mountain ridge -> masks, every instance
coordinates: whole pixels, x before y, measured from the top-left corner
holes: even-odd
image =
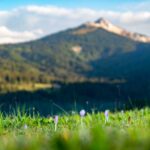
[[[118,98],[121,102],[124,98],[125,102],[130,99],[133,100],[139,100],[140,104],[144,102],[141,100],[150,99],[150,59],[150,43],[139,42],[123,36],[110,32],[101,28],[86,27],[84,23],[81,26],[56,33],[34,41],[24,43],[5,45],[0,45],[0,93],[4,89],[10,92],[11,85],[16,85],[20,84],[29,85],[36,85],[36,83],[47,83],[56,87],[60,87],[60,89],[48,89],[40,91],[37,94],[33,93],[29,96],[21,93],[19,97],[18,92],[13,96],[4,98],[2,95],[3,102],[2,103],[8,100],[8,104],[13,103],[18,100],[22,101],[23,98],[26,103],[26,98],[31,102],[35,101],[37,103],[37,98],[42,103],[51,99],[57,102],[57,100],[63,104],[75,99],[80,101],[86,100],[98,102],[102,100],[106,101],[110,100],[114,101]],[[15,101],[13,97],[17,97]]]
[[[148,37],[148,36],[137,33],[127,31],[127,30],[117,26],[113,24],[107,20],[103,18],[101,18],[99,19],[94,22],[89,22],[85,23],[85,26],[95,28],[99,29],[97,28],[100,28],[106,30],[106,31],[114,33],[119,35],[122,36],[129,38],[135,41],[149,43],[150,41],[150,37]]]
[[[113,71],[116,67],[114,62],[122,63],[127,67],[128,65],[126,61],[120,62],[120,57],[124,57],[126,53],[138,53],[142,48],[144,51],[150,48],[150,44],[136,41],[126,37],[108,31],[102,28],[96,28],[90,27],[84,24],[76,28],[66,30],[55,34],[49,35],[43,38],[29,42],[16,44],[0,45],[0,60],[1,72],[5,73],[4,80],[7,80],[6,75],[13,76],[17,71],[17,75],[15,75],[16,81],[20,74],[22,80],[23,80],[25,72],[29,78],[33,75],[30,81],[34,78],[36,78],[36,81],[40,79],[44,81],[48,78],[55,80],[75,81],[84,80],[82,79],[90,80],[90,78],[96,78],[102,80],[99,78],[105,78],[105,75],[110,78],[112,74],[109,70]],[[119,77],[121,80],[127,77],[123,73],[115,72],[113,74],[113,79],[117,79]],[[104,24],[107,28],[109,22],[103,19],[101,19],[96,21],[96,24]],[[109,60],[113,61],[111,60],[114,59],[112,68],[111,69],[111,63],[108,66]],[[108,59],[107,64],[101,61]],[[47,76],[42,79],[41,76]],[[98,65],[100,67],[94,67]],[[147,56],[145,56],[147,61]],[[11,75],[12,71],[14,73]],[[126,72],[129,74],[129,71]],[[102,67],[101,62],[103,65]],[[150,52],[146,51],[148,53]],[[93,73],[90,72],[93,71]]]

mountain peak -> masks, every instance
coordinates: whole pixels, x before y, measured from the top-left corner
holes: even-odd
[[[97,29],[103,29],[107,31],[118,35],[123,36],[127,38],[129,38],[135,41],[143,42],[147,43],[150,42],[150,37],[147,37],[147,36],[136,33],[133,33],[126,30],[113,24],[109,21],[103,18],[101,18],[99,19],[94,22],[89,22],[85,24],[87,28],[88,27],[89,27]]]
[[[104,18],[102,17],[98,19],[94,22],[97,23],[101,23],[106,22],[108,21]]]
[[[110,22],[104,18],[100,18],[94,22],[97,24],[105,24],[107,27],[110,23]]]
[[[109,27],[111,24],[112,23],[107,20],[103,18],[100,18],[94,22],[90,22],[86,23],[87,26],[99,28],[103,28],[106,29],[104,28],[109,28]]]

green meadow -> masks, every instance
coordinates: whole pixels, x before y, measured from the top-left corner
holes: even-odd
[[[124,111],[109,112],[107,115],[103,112],[97,112],[87,113],[81,117],[79,112],[73,112],[69,114],[64,114],[58,115],[57,121],[55,116],[51,116],[43,117],[39,115],[34,113],[28,114],[19,110],[19,109],[10,115],[0,113],[0,150],[57,150],[150,150],[150,109],[149,108],[139,109]]]

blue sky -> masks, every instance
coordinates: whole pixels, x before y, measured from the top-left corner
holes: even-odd
[[[0,9],[8,9],[22,6],[29,5],[54,5],[63,7],[76,8],[86,7],[90,8],[99,9],[113,9],[111,10],[119,9],[120,6],[125,5],[130,5],[132,3],[138,4],[140,2],[147,2],[150,0],[0,0]]]
[[[114,24],[132,32],[137,32],[143,34],[150,35],[150,29],[149,31],[150,23],[150,0],[0,0],[0,43],[13,43],[27,41],[39,38],[59,31],[78,26],[86,22],[96,20],[102,17],[110,21]]]

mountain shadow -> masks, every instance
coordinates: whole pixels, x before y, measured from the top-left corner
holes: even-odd
[[[76,111],[81,109],[85,109],[88,111],[94,109],[98,111],[102,111],[106,109],[115,110],[139,108],[146,106],[150,106],[150,101],[147,99],[150,99],[149,89],[143,88],[143,85],[136,86],[128,83],[112,84],[114,83],[97,83],[86,82],[82,83],[62,84],[62,87],[59,89],[46,89],[40,90],[33,92],[22,91],[18,92],[10,92],[5,94],[1,94],[0,97],[1,111],[8,113],[12,113],[16,107],[25,107],[28,113],[38,112],[42,115],[52,115],[58,113],[64,113],[72,111]]]

